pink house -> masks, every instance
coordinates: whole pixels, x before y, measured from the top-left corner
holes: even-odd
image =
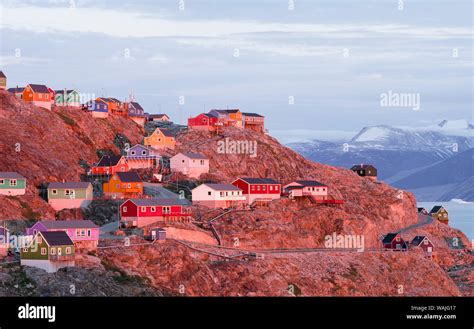
[[[242,193],[241,189],[231,184],[214,184],[206,183],[200,185],[192,190],[192,198],[193,204],[201,205],[212,208],[232,208],[241,206],[246,203],[246,197]]]
[[[209,159],[205,156],[201,154],[195,153],[179,153],[170,158],[170,167],[172,172],[180,172],[186,175],[191,178],[199,178],[200,175],[209,172]]]
[[[283,187],[284,191],[288,194],[290,198],[309,196],[313,197],[314,199],[325,200],[328,198],[328,188],[325,184],[312,180],[299,180],[291,182]]]
[[[100,232],[100,227],[89,220],[72,220],[66,221],[45,220],[36,222],[31,228],[26,228],[26,234],[35,236],[39,232],[65,231],[74,243],[77,249],[83,249],[92,250],[97,248]]]

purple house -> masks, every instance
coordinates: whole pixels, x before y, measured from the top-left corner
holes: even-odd
[[[96,249],[98,244],[100,227],[89,220],[74,220],[66,221],[44,220],[36,223],[30,228],[26,229],[26,234],[35,236],[37,232],[65,231],[74,243],[77,249],[84,249],[91,250]]]

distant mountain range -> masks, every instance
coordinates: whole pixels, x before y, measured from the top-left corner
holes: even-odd
[[[317,140],[306,142],[287,144],[293,149],[308,158],[315,161],[348,168],[355,164],[368,163],[375,165],[378,169],[379,178],[396,187],[407,189],[415,193],[419,201],[448,201],[453,198],[458,198],[468,201],[474,201],[474,191],[472,185],[465,182],[474,180],[472,162],[474,143],[474,126],[465,120],[450,121],[444,120],[437,125],[418,129],[408,128],[400,128],[384,125],[365,127],[351,139],[346,142],[339,143]]]

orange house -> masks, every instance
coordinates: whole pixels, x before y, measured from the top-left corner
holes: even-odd
[[[156,128],[154,132],[149,136],[144,138],[144,145],[149,146],[155,149],[162,149],[167,148],[174,149],[175,145],[176,145],[176,141],[173,133],[167,129],[161,128]]]
[[[23,100],[32,104],[46,109],[51,110],[51,106],[54,100],[54,95],[51,95],[50,89],[46,85],[32,84],[28,84],[23,91],[22,98]]]
[[[143,195],[143,182],[137,172],[130,171],[132,172],[117,172],[110,178],[109,182],[103,183],[103,191],[105,195],[109,196],[122,198],[125,197],[137,197]]]
[[[104,97],[100,97],[95,100],[100,100],[106,103],[108,108],[109,113],[126,117],[128,116],[128,103],[123,103],[117,99],[115,98]]]

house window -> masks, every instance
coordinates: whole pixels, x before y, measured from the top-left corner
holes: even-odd
[[[26,246],[24,249],[23,247],[23,252],[28,252],[28,248]]]
[[[156,212],[156,207],[152,206],[154,207],[151,207],[151,212]]]
[[[135,155],[135,151],[131,151],[131,155]]]
[[[56,253],[56,248],[52,247],[54,248],[51,248],[51,255],[55,255]]]
[[[125,167],[121,167],[121,171],[124,172],[125,172]]]
[[[123,208],[123,212],[127,212],[127,208],[125,205]]]
[[[41,255],[46,255],[46,248],[41,248]]]
[[[171,213],[170,209],[171,208],[167,206],[162,208],[163,210],[163,214],[170,214]]]
[[[66,247],[66,254],[71,254],[71,247]]]
[[[0,179],[0,185],[4,185],[5,182],[4,179]]]
[[[266,191],[266,186],[264,186],[262,187],[263,191]]]
[[[208,191],[208,196],[211,196],[211,191]]]
[[[185,160],[182,160],[182,163],[185,163]]]
[[[128,183],[127,188],[131,189],[129,188],[131,188],[131,183]]]
[[[90,237],[91,237],[91,231],[89,228],[87,231],[87,236]]]
[[[144,149],[142,152],[142,155],[146,155],[146,151]]]
[[[430,242],[426,239],[423,241],[424,245],[428,245],[429,243]]]
[[[75,194],[75,191],[74,190],[66,189],[65,191],[65,195],[67,196],[71,196]]]
[[[270,186],[269,189],[271,191],[273,191],[273,186]]]
[[[400,241],[400,237],[398,235],[396,238],[397,243],[398,242]]]
[[[42,238],[38,236],[36,240],[37,242],[37,244],[41,244],[42,242]]]
[[[144,212],[146,212],[146,207],[141,207],[141,211]]]
[[[10,182],[10,186],[17,186],[17,180],[15,179],[11,179]]]

